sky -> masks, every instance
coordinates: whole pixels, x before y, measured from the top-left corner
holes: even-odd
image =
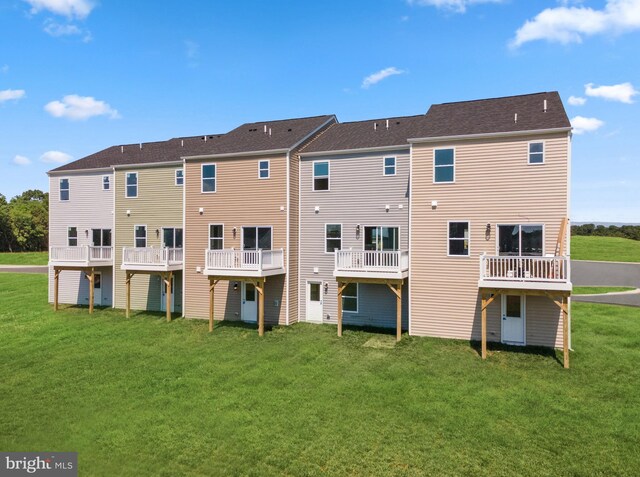
[[[9,198],[31,188],[48,189],[47,170],[114,145],[164,140],[174,137],[228,132],[242,123],[335,113],[341,122],[425,113],[431,104],[558,90],[574,127],[571,180],[571,219],[578,222],[591,221],[640,223],[640,0],[355,0],[291,1],[43,0],[0,0],[0,192]]]

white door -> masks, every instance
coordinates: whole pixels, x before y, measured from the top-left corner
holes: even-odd
[[[242,282],[241,299],[242,299],[241,308],[241,320],[248,322],[257,322],[257,317],[258,306],[257,299],[257,291],[254,285],[246,282]]]
[[[160,304],[162,313],[166,311],[166,295],[167,289],[165,281],[161,276],[161,302]],[[171,284],[171,313],[175,312],[175,277],[172,277]]]
[[[101,306],[102,302],[102,292],[101,279],[102,273],[98,272],[94,274],[94,305]]]
[[[525,345],[525,297],[520,295],[502,295],[502,342],[510,344],[521,345]]]
[[[307,282],[307,294],[306,317],[307,321],[321,323],[323,318],[322,282]]]

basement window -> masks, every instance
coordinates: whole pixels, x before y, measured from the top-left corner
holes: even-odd
[[[349,283],[344,289],[342,294],[343,306],[343,311],[350,313],[358,313],[358,283]]]

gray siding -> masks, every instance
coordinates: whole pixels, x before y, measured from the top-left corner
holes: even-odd
[[[322,281],[328,285],[327,293],[323,293],[323,321],[327,323],[337,323],[337,284],[333,275],[334,265],[334,253],[325,253],[325,224],[342,224],[342,249],[363,250],[364,226],[387,226],[400,227],[400,249],[408,250],[409,197],[409,148],[383,153],[366,153],[302,158],[300,165],[300,225],[300,320],[306,322],[307,281]],[[343,322],[347,324],[389,327],[396,327],[396,297],[386,285],[359,284],[358,313],[343,313]],[[312,187],[313,175],[313,161],[328,160],[330,164],[330,190],[325,192],[314,192]],[[383,157],[396,156],[396,176],[383,176]],[[403,328],[408,328],[408,287],[406,281],[403,290]],[[356,238],[356,224],[361,224],[361,234]],[[390,206],[389,212],[384,209],[386,205]],[[320,209],[318,213],[314,212],[317,205]]]

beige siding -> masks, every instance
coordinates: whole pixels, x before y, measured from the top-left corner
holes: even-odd
[[[183,167],[178,165],[116,170],[115,185],[115,208],[116,230],[114,238],[116,307],[123,309],[126,305],[125,271],[121,270],[123,247],[134,247],[134,226],[139,225],[147,225],[147,247],[162,247],[162,227],[183,228],[183,186],[175,186],[175,170]],[[135,310],[160,310],[161,280],[158,275],[137,274],[131,279],[131,307]],[[125,198],[125,179],[128,172],[138,172],[138,198]],[[175,310],[180,312],[182,300],[182,285],[179,271],[176,281]],[[132,211],[129,217],[125,211]]]
[[[288,265],[288,288],[289,310],[289,325],[299,321],[299,308],[300,300],[298,283],[299,269],[299,240],[300,236],[299,225],[299,213],[300,209],[299,194],[299,184],[300,158],[297,150],[290,154],[289,193],[289,242]]]
[[[479,256],[483,253],[494,255],[497,251],[497,224],[544,224],[544,253],[553,253],[561,221],[568,214],[568,139],[566,133],[535,137],[451,142],[436,144],[414,144],[412,157],[411,242],[411,334],[466,339],[480,339],[480,308],[477,282],[479,277]],[[528,297],[526,311],[527,345],[560,346],[563,340],[559,309],[547,298]],[[470,257],[447,257],[447,226],[448,221],[470,221]],[[437,147],[455,147],[455,184],[433,184],[433,150]],[[488,309],[488,340],[500,340],[500,301],[496,300]],[[541,165],[528,165],[528,142],[545,140],[545,163]],[[491,237],[485,238],[486,224],[491,224]],[[435,199],[438,208],[432,209],[431,204]]]

